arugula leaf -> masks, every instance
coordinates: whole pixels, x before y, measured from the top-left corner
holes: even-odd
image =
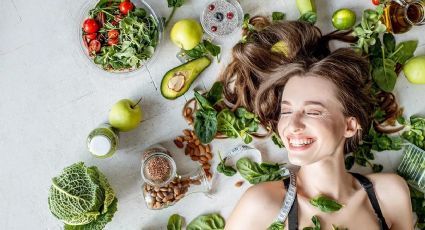
[[[281,222],[277,221],[275,221],[272,225],[267,228],[266,230],[284,230],[285,224]]]
[[[263,163],[259,164],[250,160],[250,159],[245,157],[240,159],[236,162],[236,167],[241,176],[245,179],[252,184],[256,184],[267,181],[274,181],[279,180],[283,178],[282,174],[285,169],[280,167],[280,165],[278,164]]]
[[[207,215],[203,215],[199,216],[193,220],[189,223],[186,229],[189,230],[224,230],[225,224],[224,218],[222,217],[218,214],[211,214]]]
[[[169,218],[167,226],[167,230],[180,230],[182,229],[182,225],[183,219],[182,221],[182,216],[181,216],[177,214],[174,214],[169,217]]]
[[[284,20],[286,16],[285,13],[281,12],[272,12],[272,21],[275,21]]]
[[[317,14],[314,12],[313,12],[309,11],[311,12],[307,12],[301,15],[301,17],[297,20],[302,21],[309,23],[313,25],[316,23],[317,19]]]
[[[220,162],[217,166],[217,171],[220,173],[222,173],[227,176],[233,176],[237,171],[231,166],[229,166],[225,165],[227,158],[226,156],[223,160],[221,155],[219,151],[219,156]]]
[[[340,210],[343,206],[336,201],[327,197],[323,195],[319,195],[311,199],[310,200],[310,204],[319,209],[323,212],[330,213]]]
[[[207,144],[205,143],[210,143],[214,138],[217,132],[217,117],[216,119],[217,112],[214,110],[198,110],[195,115],[194,128],[194,129],[196,135],[202,143]]]

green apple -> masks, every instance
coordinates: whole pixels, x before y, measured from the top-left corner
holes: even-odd
[[[140,106],[129,99],[122,99],[114,104],[111,109],[109,113],[109,122],[111,126],[121,131],[128,131],[138,127],[142,119],[142,111]]]
[[[172,28],[170,33],[170,37],[173,42],[174,43],[179,47],[184,50],[191,50],[201,42],[203,34],[203,31],[201,26],[199,22],[195,20],[191,19],[182,19],[175,23]]]
[[[407,61],[403,68],[403,72],[406,77],[408,81],[414,84],[425,84],[425,55],[421,55],[423,56],[417,56],[412,58]]]

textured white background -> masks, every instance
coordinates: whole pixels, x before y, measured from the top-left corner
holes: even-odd
[[[77,161],[83,161],[90,165],[96,165],[102,170],[115,190],[119,199],[118,210],[112,222],[107,225],[107,229],[164,229],[169,215],[179,212],[188,222],[198,215],[211,212],[219,212],[226,218],[242,192],[249,186],[246,182],[240,189],[233,185],[238,178],[217,178],[215,195],[211,199],[199,194],[189,196],[174,206],[160,211],[151,211],[146,208],[141,196],[140,154],[143,149],[152,144],[160,142],[172,148],[171,139],[181,134],[181,130],[188,127],[180,114],[186,99],[193,96],[193,88],[209,88],[229,59],[230,49],[240,37],[238,32],[225,39],[214,41],[222,45],[222,63],[214,62],[196,81],[185,97],[170,102],[161,97],[158,87],[164,73],[180,63],[175,56],[179,49],[169,41],[169,26],[165,32],[165,38],[155,62],[132,77],[114,77],[94,68],[81,56],[77,32],[79,28],[80,13],[84,0],[43,1],[0,0],[0,139],[0,229],[60,229],[63,225],[51,215],[47,205],[47,196],[51,178],[57,175],[65,167]],[[124,98],[138,99],[141,95],[144,99],[141,104],[144,111],[144,121],[136,130],[122,134],[120,150],[111,158],[102,160],[94,158],[88,153],[85,143],[87,134],[100,123],[106,121],[109,108],[118,100]],[[425,116],[425,85],[410,85],[402,74],[398,80],[395,93],[408,116],[419,113]],[[269,14],[273,11],[284,11],[289,19],[295,19],[299,17],[294,0],[241,0],[243,11],[252,14]],[[353,1],[333,1],[317,0],[319,18],[317,25],[326,33],[332,31],[331,17],[334,10],[344,7],[352,8],[360,16],[363,9],[373,6],[369,0]],[[185,5],[177,10],[172,23],[183,18],[198,18],[206,0],[187,0]],[[286,160],[286,153],[274,147],[271,141],[259,141],[252,144],[262,150],[263,159],[277,161]],[[416,55],[425,54],[425,25],[395,38],[399,41],[409,39],[420,39]],[[400,153],[377,153],[377,161],[385,165],[385,171],[391,171],[399,164]],[[240,140],[215,140],[213,144],[214,152],[225,151],[238,144]],[[163,16],[168,16],[170,11],[165,0],[146,0]],[[176,151],[175,156],[178,164],[192,164],[180,151]],[[368,171],[357,167],[357,171]]]

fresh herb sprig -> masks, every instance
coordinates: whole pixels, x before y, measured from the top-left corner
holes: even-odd
[[[182,50],[182,54],[183,56],[187,56],[188,61],[199,58],[203,56],[211,56],[216,58],[218,63],[219,62],[221,61],[219,59],[221,51],[221,47],[217,45],[216,45],[211,42],[207,40],[203,40],[203,42],[199,43],[197,46],[190,50],[184,51],[186,50]]]
[[[304,227],[303,230],[321,230],[321,227],[319,218],[315,215],[314,215],[311,220],[312,220],[312,221],[314,225],[314,227]]]
[[[386,32],[386,26],[379,20],[383,13],[383,5],[379,5],[375,10],[369,9],[364,10],[362,16],[361,23],[354,27],[354,36],[358,37],[358,42],[354,45],[365,53],[369,53],[369,46],[374,45],[380,33]]]
[[[167,27],[167,26],[171,20],[177,8],[181,7],[184,4],[185,0],[167,0],[168,6],[170,9],[172,6],[172,10],[169,16],[166,20],[165,23],[165,27]]]
[[[230,177],[231,176],[235,175],[237,173],[236,168],[235,170],[232,166],[226,165],[227,156],[223,159],[220,152],[219,151],[219,156],[220,162],[217,166],[217,170],[218,172]]]

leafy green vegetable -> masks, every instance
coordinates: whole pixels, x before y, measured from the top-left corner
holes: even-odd
[[[339,227],[332,225],[332,230],[348,230],[348,228],[340,227]]]
[[[174,214],[169,217],[169,218],[167,226],[167,230],[181,230],[182,228],[182,223],[183,221],[181,216],[177,214]]]
[[[142,64],[152,56],[157,45],[159,37],[158,31],[158,23],[152,15],[147,15],[146,11],[142,8],[137,8],[133,11],[131,11],[116,25],[111,22],[115,22],[115,15],[119,15],[119,8],[118,10],[119,1],[113,1],[111,6],[106,5],[102,2],[98,3],[99,7],[91,10],[88,14],[92,17],[102,12],[106,17],[104,26],[99,31],[102,35],[102,36],[106,38],[109,31],[114,29],[120,31],[118,44],[112,46],[108,45],[106,39],[103,40],[103,44],[99,53],[93,53],[94,63],[102,66],[102,68],[106,70],[121,71],[129,69],[139,68]]]
[[[410,186],[409,186],[411,201],[412,206],[412,210],[416,213],[418,218],[417,217],[416,227],[420,229],[424,229],[425,227],[425,194],[420,191]]]
[[[186,230],[223,230],[225,226],[225,222],[223,218],[218,214],[209,214],[207,215],[203,215],[199,216],[190,222],[187,227]]]
[[[64,226],[64,230],[103,230],[107,223],[109,223],[112,219],[114,215],[114,214],[117,210],[117,200],[116,197],[110,205],[107,212],[100,215],[96,220],[84,225],[69,225],[65,224]]]
[[[421,117],[417,115],[414,115],[410,117],[410,125],[407,126],[408,130],[402,133],[402,137],[420,148],[425,150],[425,117]]]
[[[283,148],[285,147],[283,142],[279,136],[274,131],[271,136],[271,138],[274,144],[278,146],[279,148]]]
[[[252,184],[257,184],[262,182],[279,180],[283,178],[283,173],[285,169],[278,164],[263,163],[259,164],[250,160],[250,159],[245,157],[238,160],[236,164],[236,168],[242,177]]]
[[[375,44],[378,37],[380,33],[386,32],[386,26],[379,20],[383,12],[383,6],[379,5],[376,9],[377,10],[367,9],[363,11],[361,23],[354,27],[354,36],[358,37],[358,40],[355,46],[364,52],[369,54],[369,47]]]
[[[219,56],[221,52],[221,50],[220,46],[214,44],[207,40],[203,40],[203,42],[199,43],[197,46],[190,50],[184,51],[182,51],[182,55],[184,56],[184,55],[188,56],[188,60],[191,60],[210,55],[210,56],[215,57],[219,63]]]
[[[223,84],[220,82],[215,82],[208,93],[207,93],[206,97],[210,104],[213,106],[222,101],[223,99]]]
[[[266,230],[284,230],[285,224],[281,222],[277,221],[275,221],[272,225],[267,228]]]
[[[314,227],[304,227],[303,230],[321,230],[320,220],[319,220],[317,216],[314,215],[311,220],[312,220],[312,221],[314,225]]]
[[[315,207],[320,209],[322,212],[331,213],[340,210],[343,206],[336,201],[327,197],[323,195],[319,195],[311,199],[310,200],[310,204],[311,204]]]
[[[226,136],[235,138],[239,136],[243,139],[246,144],[250,143],[252,141],[252,137],[251,133],[257,131],[259,126],[260,122],[255,114],[248,112],[244,107],[238,107],[234,113],[228,109],[224,109],[217,115],[218,127],[218,132],[226,135]]]
[[[167,27],[168,24],[171,20],[177,8],[181,7],[184,3],[185,0],[167,0],[168,6],[170,8],[172,7],[173,8],[172,11],[169,16],[165,23],[165,27]]]
[[[412,57],[417,47],[418,43],[418,41],[414,40],[416,41],[406,41],[402,42],[397,45],[396,50],[390,57],[391,58],[398,63],[403,64],[405,64],[406,61]]]
[[[275,21],[284,20],[286,16],[285,13],[281,12],[272,12],[272,20]]]
[[[220,162],[217,166],[217,171],[220,173],[222,173],[227,176],[233,176],[237,171],[231,166],[229,166],[225,165],[227,157],[226,156],[223,160],[219,151],[219,156]]]
[[[117,200],[114,192],[107,181],[106,177],[95,167],[86,167],[82,161],[65,168],[59,176],[52,179],[52,186],[50,187],[48,199],[49,208],[53,215],[65,223],[65,228],[72,229],[84,228],[85,229],[102,229],[112,218],[116,210],[116,206]]]
[[[202,143],[207,144],[205,143],[210,143],[214,138],[217,132],[217,120],[216,116],[217,112],[214,110],[198,110],[196,113],[195,117],[194,128],[196,136],[197,136]]]
[[[313,12],[309,11],[311,12],[307,12],[301,15],[299,19],[297,20],[302,21],[309,23],[313,25],[316,23],[317,19],[317,14],[314,12]]]

